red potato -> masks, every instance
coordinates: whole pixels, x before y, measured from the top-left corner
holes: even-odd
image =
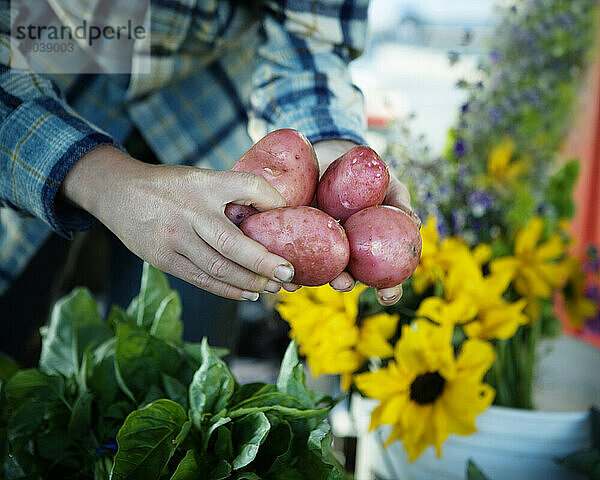
[[[390,175],[385,163],[374,150],[365,146],[358,146],[353,148],[333,162],[324,173],[317,187],[317,203],[319,208],[343,223],[353,214],[367,207],[381,204],[386,195],[390,179]]]
[[[344,224],[350,247],[350,258],[348,269],[355,279],[369,286],[377,288],[387,288],[400,284],[410,277],[418,265],[422,247],[419,229],[411,217],[398,208],[385,205],[380,205],[367,208],[351,216]]]
[[[256,174],[261,176],[285,198],[287,206],[309,205],[314,197],[319,176],[319,167],[313,147],[306,137],[298,131],[291,129],[279,129],[268,134],[260,140],[237,161],[231,170]],[[258,212],[254,207],[242,205],[230,204],[226,206],[225,215],[238,226],[244,219]]]
[[[292,283],[309,286],[325,285],[335,278],[346,268],[349,258],[349,244],[344,230],[335,219],[315,208],[306,206],[297,207],[283,207],[254,215],[246,219],[240,226],[243,233],[265,246],[269,251],[286,259],[293,265],[295,273]]]

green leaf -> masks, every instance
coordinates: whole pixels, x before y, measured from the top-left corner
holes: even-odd
[[[120,323],[134,323],[125,311],[120,307],[116,305],[113,305],[108,316],[106,323],[108,328],[114,333],[116,333],[117,325]]]
[[[261,407],[277,405],[286,407],[295,408],[303,410],[307,407],[296,398],[289,395],[278,392],[270,392],[268,393],[260,394],[249,398],[235,405],[232,409],[244,409],[256,407]]]
[[[186,453],[185,457],[181,460],[172,476],[171,476],[170,480],[203,480],[204,477],[198,460],[197,455],[193,449],[189,449]]]
[[[230,406],[236,405],[250,398],[261,394],[273,392],[278,392],[276,385],[257,382],[255,383],[250,383],[242,385],[237,385],[233,395],[230,401]]]
[[[292,447],[293,432],[289,422],[274,416],[268,416],[271,426],[271,430],[255,462],[267,470],[267,476],[275,474],[283,471],[289,467],[291,458],[294,453]]]
[[[47,418],[56,413],[57,408],[67,409],[64,398],[64,380],[60,377],[47,375],[37,370],[31,369],[18,372],[7,382],[4,388],[4,393],[9,411],[7,431],[8,439],[14,450],[18,450],[33,437],[44,423]]]
[[[115,402],[119,393],[119,386],[117,379],[115,368],[115,354],[116,338],[110,338],[95,348],[92,352],[90,356],[88,371],[87,385],[90,390],[94,392],[98,403],[102,410],[106,409]]]
[[[119,448],[114,460],[114,464],[111,474],[111,480],[132,479],[159,479],[164,469],[174,453],[176,446],[175,441],[187,420],[186,414],[181,405],[170,400],[162,399],[131,413],[126,419],[117,436],[117,440]]]
[[[469,460],[467,465],[466,474],[466,480],[488,480],[488,479],[472,460]]]
[[[281,365],[279,376],[277,382],[277,387],[280,392],[295,398],[305,406],[311,408],[315,407],[327,397],[321,394],[317,394],[306,387],[305,375],[302,365],[299,360],[296,341],[292,340],[288,346]]]
[[[99,408],[98,411],[99,415],[98,424],[98,438],[103,440],[108,439],[114,439],[122,426],[126,417],[135,409],[135,405],[129,401],[125,400],[121,400],[112,404],[105,408]]]
[[[188,420],[186,420],[181,429],[174,442],[177,448],[183,444],[192,428],[192,423]]]
[[[226,407],[233,393],[235,386],[235,381],[227,365],[213,354],[206,340],[202,340],[202,363],[199,369],[195,373],[191,384],[189,388],[189,402],[193,421],[197,428],[201,429],[202,417],[206,414],[214,414],[220,411]]]
[[[270,424],[265,414],[261,412],[257,412],[248,415],[235,422],[234,421],[232,435],[235,457],[232,464],[235,471],[246,466],[254,460],[258,452],[260,446],[264,441],[270,430]]]
[[[560,460],[560,462],[563,466],[572,471],[588,475],[588,478],[596,480],[600,478],[600,452],[597,450],[588,450],[574,453]]]
[[[144,261],[139,295],[133,299],[127,310],[128,315],[133,318],[138,326],[148,330],[152,330],[163,336],[160,338],[176,341],[181,341],[182,324],[180,319],[181,305],[178,294],[169,287],[166,275]]]
[[[161,385],[161,373],[173,376],[182,362],[182,357],[177,350],[158,338],[152,336],[144,330],[129,324],[118,324],[115,348],[115,357],[116,379],[122,391],[135,402],[140,403],[146,396],[153,386]]]
[[[72,408],[68,428],[68,433],[70,437],[79,442],[86,448],[97,448],[100,446],[93,436],[92,429],[92,403],[94,396],[89,392],[84,391],[80,393]]]
[[[258,475],[252,472],[239,472],[232,476],[233,480],[263,480]]]
[[[5,382],[9,380],[19,369],[19,367],[17,363],[9,357],[1,352],[0,353],[0,380]]]
[[[233,419],[249,414],[260,412],[270,413],[292,421],[306,421],[311,420],[315,424],[325,419],[331,409],[330,407],[325,407],[317,409],[300,409],[277,405],[247,408],[232,410],[227,414]]]
[[[234,454],[231,431],[227,427],[223,426],[217,429],[217,438],[215,444],[215,454],[218,459],[230,461],[234,459]]]
[[[572,198],[572,193],[579,174],[579,162],[576,158],[563,165],[561,169],[556,172],[551,178],[546,191],[546,199],[552,204],[556,211],[558,218],[570,218],[574,215],[575,207]]]
[[[39,365],[41,370],[47,373],[59,373],[68,378],[78,374],[85,350],[92,345],[96,345],[111,337],[110,331],[99,316],[97,305],[91,294],[87,289],[77,288],[72,293],[58,301],[53,309],[49,326],[42,329],[42,347]]]
[[[318,427],[311,431],[309,437],[307,444],[309,449],[317,458],[321,462],[331,467],[330,472],[334,479],[338,474],[342,475],[343,468],[334,455],[331,447],[332,443],[331,431],[330,424],[323,422],[318,425]]]
[[[231,422],[231,418],[225,415],[227,411],[223,410],[218,414],[211,417],[209,421],[208,428],[203,431],[202,451],[206,451],[211,437],[213,433],[223,426]]]
[[[517,228],[522,228],[533,215],[536,207],[536,203],[530,188],[527,186],[522,186],[513,190],[510,200],[510,207],[506,213],[506,217],[509,223]]]
[[[186,387],[180,381],[175,378],[171,376],[166,374],[162,374],[162,384],[168,398],[180,404],[186,411],[188,408],[188,391]]]
[[[220,460],[215,468],[211,472],[208,477],[212,480],[223,480],[229,478],[232,471],[232,467],[228,462],[224,460]]]
[[[182,342],[183,328],[183,324],[181,320],[181,315],[182,309],[180,297],[177,291],[173,291],[163,299],[156,311],[150,330],[151,334],[166,341],[177,343]]]

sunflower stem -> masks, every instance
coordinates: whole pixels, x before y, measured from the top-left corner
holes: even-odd
[[[493,365],[494,378],[497,394],[495,404],[503,406],[510,406],[510,397],[509,384],[507,383],[506,372],[506,341],[502,340],[498,340],[496,343],[496,347],[497,357]]]

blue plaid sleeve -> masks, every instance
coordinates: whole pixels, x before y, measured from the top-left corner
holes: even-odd
[[[257,53],[257,59],[253,79],[253,92],[251,97],[250,130],[253,136],[258,137],[271,130],[288,127],[297,129],[306,135],[311,142],[332,138],[341,138],[364,144],[366,125],[362,93],[352,83],[347,64],[363,51],[366,38],[368,0],[280,0],[263,3],[262,31],[263,39]]]
[[[12,70],[8,67],[10,51],[7,36],[0,36],[0,205],[8,206],[42,219],[58,234],[69,238],[71,231],[84,230],[91,227],[95,222],[94,218],[85,212],[56,201],[59,188],[68,171],[79,158],[97,146],[104,144],[114,144],[113,139],[77,115],[66,103],[63,97],[53,84],[44,77],[29,72]]]

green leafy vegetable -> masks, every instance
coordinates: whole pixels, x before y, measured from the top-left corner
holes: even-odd
[[[140,293],[131,303],[127,311],[113,306],[105,323],[99,315],[96,303],[87,290],[77,289],[56,304],[48,327],[43,330],[42,358],[39,369],[21,370],[8,358],[0,355],[0,479],[40,480],[49,478],[106,480],[141,479],[200,480],[207,479],[287,480],[343,479],[343,470],[332,455],[329,427],[324,421],[333,404],[333,399],[308,390],[294,342],[287,349],[277,384],[238,385],[222,357],[228,352],[211,348],[205,340],[200,343],[182,342],[181,306],[178,295],[169,289],[165,275],[145,264]]]
[[[152,403],[145,407],[130,414],[125,421],[117,436],[117,440],[119,449],[115,457],[114,464],[111,474],[111,479],[115,480],[136,479],[158,479],[175,451],[175,441],[187,419],[186,413],[180,405],[170,400],[163,399]]]
[[[202,362],[200,367],[195,374],[189,389],[189,401],[193,419],[197,428],[201,428],[204,414],[214,414],[222,410],[228,403],[234,391],[235,381],[226,364],[212,353],[205,338],[202,343]]]
[[[58,301],[53,310],[49,327],[42,329],[43,340],[40,361],[40,370],[50,374],[54,373],[69,377],[77,375],[79,372],[84,353],[88,348],[102,342],[110,337],[110,332],[99,315],[96,302],[87,289],[77,288],[68,296]]]

